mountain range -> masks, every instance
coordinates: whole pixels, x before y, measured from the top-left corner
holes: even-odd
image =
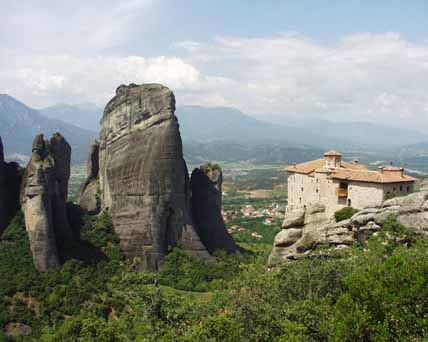
[[[8,95],[4,94],[0,94],[0,135],[4,143],[5,151],[9,156],[15,154],[18,160],[20,155],[28,156],[31,155],[31,148],[34,137],[40,133],[44,133],[48,139],[54,132],[60,132],[68,141],[72,147],[73,151],[72,158],[74,162],[79,162],[86,160],[88,147],[91,140],[97,136],[97,133],[65,122],[57,119],[47,118],[38,111],[27,106],[23,103]]]
[[[224,107],[178,106],[176,113],[180,124],[183,140],[204,143],[215,141],[226,141],[240,143],[251,143],[282,142],[295,147],[304,145],[325,148],[350,149],[386,149],[428,141],[428,135],[415,130],[392,126],[367,122],[333,122],[325,120],[302,120],[294,122],[286,122],[280,124],[263,121],[243,113],[237,109]],[[95,131],[99,131],[99,123],[104,109],[93,104],[80,104],[74,105],[62,104],[40,109],[42,114],[50,118],[58,119],[76,126]]]
[[[288,122],[277,124],[260,120],[245,114],[234,108],[222,107],[179,106],[176,111],[184,144],[186,157],[193,162],[212,160],[256,160],[260,162],[301,161],[300,156],[312,157],[318,155],[324,150],[333,148],[346,152],[373,152],[391,155],[399,154],[402,161],[404,155],[411,158],[418,157],[419,146],[428,145],[428,136],[419,131],[365,122],[334,122],[323,120]],[[29,155],[31,142],[36,133],[42,132],[48,135],[59,130],[73,146],[73,161],[85,160],[90,140],[98,135],[103,109],[93,104],[60,104],[36,110],[7,95],[0,95],[0,132],[9,154],[16,153]]]
[[[88,103],[84,103],[82,104],[71,105],[69,104],[58,104],[51,106],[45,108],[39,109],[39,112],[48,118],[60,120],[70,124],[96,132],[100,131],[100,120],[102,116],[103,110],[102,108],[94,104]]]

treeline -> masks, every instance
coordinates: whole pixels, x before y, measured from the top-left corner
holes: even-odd
[[[160,273],[137,272],[138,260],[126,260],[121,256],[108,214],[97,218],[84,218],[80,236],[86,242],[85,253],[70,248],[63,257],[66,261],[62,268],[39,274],[33,268],[22,217],[18,216],[3,235],[0,247],[0,327],[4,329],[11,322],[24,323],[32,328],[31,334],[16,339],[20,341],[63,342],[187,341],[278,341],[424,341],[428,336],[428,275],[427,240],[408,231],[392,217],[385,225],[383,231],[372,237],[365,248],[357,246],[347,251],[335,252],[326,250],[323,257],[296,261],[276,270],[266,270],[266,253],[259,253],[249,245],[238,255],[217,254],[217,259],[205,261],[194,259],[178,249],[169,254]],[[0,341],[9,341],[6,336],[0,334]]]

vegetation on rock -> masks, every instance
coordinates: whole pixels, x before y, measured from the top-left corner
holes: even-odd
[[[266,270],[266,251],[261,248],[264,244],[241,244],[248,250],[238,255],[216,254],[216,261],[205,261],[193,258],[178,248],[167,255],[161,273],[139,272],[134,268],[138,260],[125,260],[121,256],[108,213],[96,218],[84,218],[80,236],[87,245],[100,252],[100,257],[85,261],[70,257],[61,268],[38,274],[34,269],[21,215],[17,216],[4,233],[0,245],[0,327],[12,322],[28,324],[32,329],[31,335],[19,337],[18,341],[62,342],[123,341],[388,341],[422,340],[428,336],[428,279],[427,239],[409,232],[391,216],[384,225],[384,229],[370,239],[367,249],[356,247],[349,251],[311,259],[302,259],[274,271]],[[0,340],[7,341],[5,336],[0,335]]]
[[[351,207],[345,207],[335,212],[334,214],[336,222],[338,222],[351,218],[354,214],[358,212],[358,210]]]

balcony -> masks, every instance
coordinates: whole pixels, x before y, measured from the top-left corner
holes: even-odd
[[[344,198],[348,197],[348,189],[346,188],[337,188],[336,191],[336,195],[340,198]]]

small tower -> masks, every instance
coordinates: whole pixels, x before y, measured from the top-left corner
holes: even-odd
[[[342,156],[341,153],[338,152],[334,150],[327,151],[329,152],[324,153],[325,167],[332,169],[335,168],[339,168],[341,165],[341,160]]]

